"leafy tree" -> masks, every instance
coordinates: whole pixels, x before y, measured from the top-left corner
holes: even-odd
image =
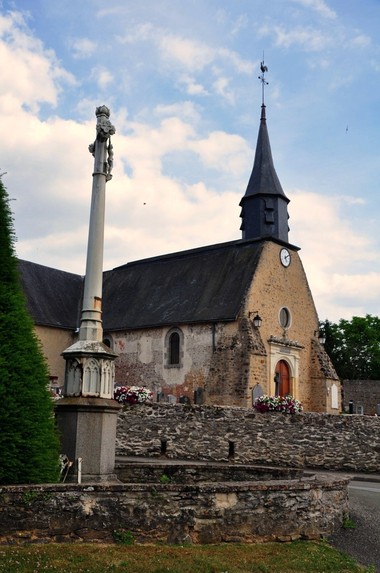
[[[33,322],[27,311],[24,297],[19,280],[18,265],[14,250],[14,238],[13,220],[9,204],[9,198],[0,177],[0,461],[0,484],[23,483],[40,483],[57,481],[59,470],[58,437],[56,432],[53,411],[53,404],[47,388],[48,372],[39,342],[34,332]]]
[[[368,314],[364,317],[359,317],[355,316],[350,320],[341,319],[338,323],[332,323],[327,320],[321,323],[321,329],[323,329],[326,335],[326,339],[325,348],[331,359],[340,378],[345,379],[359,379],[363,380],[368,379],[380,380],[380,318]]]

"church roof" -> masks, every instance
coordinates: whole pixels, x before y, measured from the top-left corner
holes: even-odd
[[[227,243],[220,244],[133,262],[105,273],[103,284],[103,325],[105,330],[132,329],[173,324],[232,320],[236,319],[246,293],[249,287],[259,259],[263,243],[252,241],[235,241]]]
[[[105,331],[123,330],[161,326],[173,324],[212,322],[236,320],[256,269],[263,246],[263,241],[246,241],[238,240],[133,262],[103,273],[103,327]],[[80,311],[83,285],[83,277],[29,262],[20,260],[21,278],[29,309],[35,324],[74,329],[79,326]]]
[[[19,267],[21,282],[26,299],[28,310],[36,324],[75,330],[79,325],[80,310],[82,297],[83,277],[56,269],[19,259]]]
[[[253,169],[248,184],[245,197],[255,195],[282,196],[288,202],[289,202],[283,190],[274,166],[269,137],[266,120],[265,105],[263,104],[261,108],[261,114],[260,125],[257,142]]]

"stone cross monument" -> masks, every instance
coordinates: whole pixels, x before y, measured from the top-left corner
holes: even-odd
[[[95,481],[114,481],[115,446],[117,413],[120,407],[113,399],[114,377],[114,361],[117,355],[103,343],[102,312],[102,290],[105,200],[106,182],[112,178],[113,152],[111,137],[116,131],[109,119],[110,111],[106,106],[101,106],[96,109],[97,124],[96,129],[96,140],[88,147],[94,158],[94,167],[85,281],[81,317],[78,340],[62,353],[66,363],[64,398],[56,403],[56,411],[57,421],[61,435],[61,450],[73,463],[74,470],[70,479],[78,479],[84,482]]]

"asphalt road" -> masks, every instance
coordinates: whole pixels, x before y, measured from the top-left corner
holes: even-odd
[[[332,545],[355,558],[360,564],[368,566],[374,566],[376,573],[380,573],[380,483],[351,480],[349,487],[349,495],[350,517],[355,525],[355,529],[350,529],[342,528],[333,535],[329,540]]]

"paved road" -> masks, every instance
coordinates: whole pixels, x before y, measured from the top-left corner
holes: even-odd
[[[380,483],[376,483],[363,481],[356,481],[355,479],[350,482],[349,489],[350,516],[355,524],[355,529],[346,529],[342,528],[331,537],[330,541],[333,546],[352,556],[360,563],[367,566],[374,565],[376,573],[380,573]]]

